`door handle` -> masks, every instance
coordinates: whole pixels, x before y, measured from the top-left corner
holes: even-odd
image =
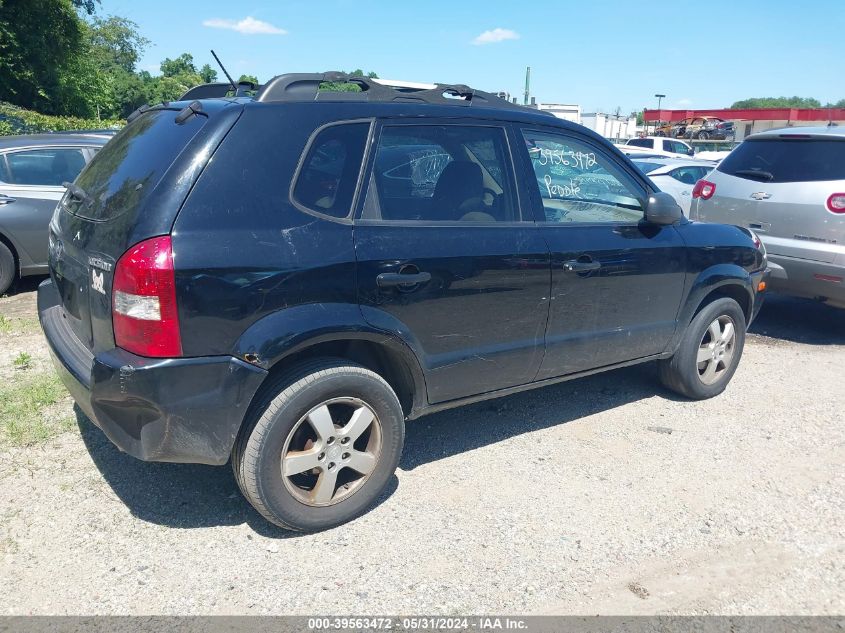
[[[16,201],[16,199],[12,197],[7,196],[3,194],[0,194],[0,205],[4,205],[12,203]]]
[[[601,263],[597,261],[586,261],[572,260],[563,263],[563,269],[568,272],[586,272],[598,270],[601,268]]]
[[[428,272],[419,272],[415,273],[380,273],[376,279],[378,287],[411,286],[427,282],[431,280],[431,274]]]

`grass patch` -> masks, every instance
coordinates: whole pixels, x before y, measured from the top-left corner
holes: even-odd
[[[0,334],[19,334],[36,332],[40,326],[38,318],[34,317],[7,317],[4,315],[0,315]]]
[[[13,358],[13,364],[16,369],[24,370],[29,369],[32,365],[33,360],[31,355],[25,352],[20,352],[17,357]]]
[[[39,374],[23,375],[0,387],[0,443],[15,446],[28,446],[42,443],[74,427],[73,417],[58,412],[54,406],[69,395],[56,374]]]

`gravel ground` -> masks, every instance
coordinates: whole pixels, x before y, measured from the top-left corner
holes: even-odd
[[[845,610],[845,382],[845,313],[812,302],[771,297],[749,338],[740,368],[725,394],[706,402],[684,402],[658,386],[653,365],[624,369],[409,422],[404,458],[391,487],[375,509],[351,524],[316,535],[293,535],[270,526],[241,498],[229,468],[143,463],[121,454],[81,415],[68,431],[38,445],[0,449],[0,614],[457,614],[461,613],[634,614],[842,614]],[[33,371],[47,370],[44,344],[37,332],[0,334],[2,375],[14,375],[8,360],[25,348],[33,357]],[[17,295],[0,300],[2,315],[33,316],[33,282]],[[73,416],[69,400],[56,406]]]

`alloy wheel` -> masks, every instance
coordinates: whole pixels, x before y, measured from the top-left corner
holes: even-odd
[[[736,339],[736,330],[734,322],[729,316],[723,315],[718,317],[710,323],[701,340],[697,354],[697,365],[699,378],[704,384],[709,385],[718,381],[730,368],[734,354]]]
[[[302,503],[309,506],[325,506],[337,503],[350,496],[364,484],[375,469],[382,450],[381,423],[371,406],[356,398],[336,398],[320,403],[298,421],[288,436],[281,454],[281,467],[284,484],[289,492]]]

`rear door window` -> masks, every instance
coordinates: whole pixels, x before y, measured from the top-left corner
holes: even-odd
[[[369,121],[332,125],[321,130],[311,143],[296,180],[293,192],[293,200],[307,210],[337,218],[344,218],[350,215],[354,196],[358,181],[370,125]]]
[[[202,115],[192,116],[179,125],[175,123],[176,110],[151,110],[130,123],[113,137],[93,159],[86,170],[81,174],[77,183],[93,201],[89,206],[70,200],[66,203],[68,211],[84,218],[101,221],[112,219],[140,205],[152,192],[172,163],[208,119]]]
[[[726,174],[755,181],[779,183],[788,182],[808,182],[845,180],[845,140],[809,139],[783,139],[775,138],[746,140],[731,152],[718,166],[717,170]]]
[[[653,139],[630,139],[627,144],[633,146],[654,149],[654,143]]]
[[[19,185],[61,186],[63,182],[73,182],[85,165],[85,156],[81,148],[40,148],[7,153],[7,168],[4,180],[9,183]]]
[[[477,125],[387,125],[382,129],[362,215],[364,220],[440,222],[447,221],[482,222],[512,222],[520,219],[517,205],[510,157],[505,130],[499,127]]]

